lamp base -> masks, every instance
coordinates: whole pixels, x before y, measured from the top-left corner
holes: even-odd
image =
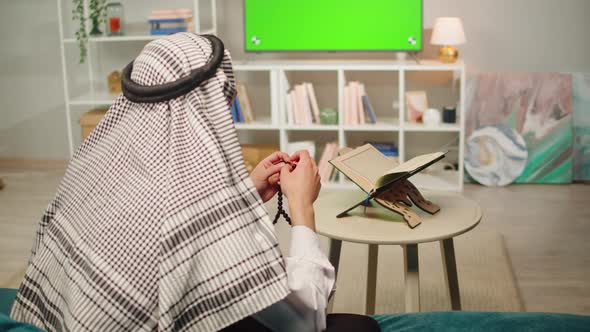
[[[457,61],[459,54],[458,50],[455,47],[448,45],[440,48],[439,53],[439,59],[441,62],[448,63],[453,63]]]

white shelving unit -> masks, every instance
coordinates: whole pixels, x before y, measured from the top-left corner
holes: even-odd
[[[414,175],[412,181],[421,188],[458,191],[463,190],[463,162],[465,83],[465,67],[463,63],[446,64],[435,61],[423,61],[419,64],[412,61],[290,61],[256,61],[234,62],[235,73],[254,71],[267,72],[270,77],[271,117],[264,121],[250,124],[235,124],[242,135],[262,130],[278,133],[280,149],[284,151],[289,142],[299,140],[304,135],[306,140],[325,141],[337,141],[341,147],[355,144],[349,137],[352,133],[369,141],[377,134],[382,142],[384,137],[398,145],[401,161],[411,158],[409,150],[421,142],[415,141],[407,136],[413,135],[450,134],[456,137],[454,150],[457,154],[458,171],[442,171]],[[343,109],[341,100],[349,72],[366,72],[369,76],[373,73],[392,72],[392,79],[397,79],[397,86],[388,92],[397,102],[399,108],[377,114],[378,124],[344,125],[339,115],[339,125],[292,125],[287,122],[285,99],[288,89],[300,81],[290,81],[289,76],[290,72],[307,72],[311,75],[319,72],[322,77],[331,75],[335,76],[334,87],[337,92],[333,101],[339,111]],[[405,122],[405,107],[404,94],[407,89],[406,79],[413,72],[449,72],[460,82],[457,89],[453,78],[451,89],[456,89],[457,98],[452,105],[457,105],[457,122],[453,124],[443,124],[434,127]],[[356,186],[341,176],[337,182],[324,184],[324,188],[336,189]],[[448,141],[437,141],[430,151],[442,148]],[[380,97],[369,93],[371,101]],[[290,139],[293,134],[299,135],[296,139]],[[315,146],[317,151],[322,146]]]
[[[341,147],[359,145],[367,141],[393,142],[397,144],[401,162],[416,155],[440,149],[450,136],[457,138],[456,147],[451,149],[456,158],[459,170],[420,174],[413,177],[413,182],[424,188],[461,191],[463,187],[463,163],[465,80],[465,67],[463,63],[445,64],[435,61],[423,61],[419,64],[413,61],[358,60],[336,61],[325,60],[313,61],[234,61],[234,71],[239,82],[243,77],[249,91],[258,96],[251,98],[256,119],[253,123],[235,125],[242,143],[274,143],[284,150],[289,142],[303,140],[316,140],[316,158],[320,155],[325,142],[336,141]],[[80,142],[77,126],[78,116],[91,108],[110,105],[116,96],[106,93],[106,74],[115,69],[122,69],[127,62],[138,54],[146,43],[159,37],[148,35],[147,16],[150,10],[162,4],[154,0],[125,2],[125,13],[131,12],[135,23],[144,23],[144,29],[129,29],[127,35],[116,37],[89,37],[87,62],[82,65],[78,64],[78,47],[74,35],[75,26],[71,21],[71,0],[57,0],[63,74],[64,93],[69,144],[71,154]],[[348,80],[359,80],[366,83],[367,91],[376,111],[378,123],[353,126],[343,124],[341,115],[337,125],[312,125],[300,126],[287,123],[285,99],[289,87],[302,81],[311,81],[314,85],[321,108],[330,107],[341,111],[344,86]],[[414,89],[426,90],[430,99],[431,95],[428,87],[421,88],[418,77],[429,77],[443,72],[452,73],[452,80],[443,80],[445,91],[431,94],[442,99],[429,104],[440,109],[445,105],[457,105],[457,123],[430,127],[405,122],[404,92]],[[166,3],[166,7],[193,7],[195,28],[196,33],[216,33],[216,0],[173,0]],[[341,175],[337,182],[324,184],[323,188],[337,189],[355,187]],[[208,25],[203,23],[210,16]],[[253,78],[256,84],[247,81]],[[430,146],[422,143],[429,140]]]
[[[150,41],[162,37],[149,35],[148,15],[150,10],[163,7],[170,8],[193,8],[194,33],[216,34],[217,28],[216,13],[217,7],[216,0],[174,0],[164,3],[157,1],[124,1],[125,11],[124,29],[125,35],[121,36],[89,36],[87,46],[88,52],[85,64],[79,64],[78,47],[77,40],[73,37],[76,28],[71,16],[71,0],[57,0],[59,33],[60,37],[61,60],[69,146],[71,155],[78,143],[74,129],[74,125],[78,120],[75,115],[94,107],[110,105],[116,96],[109,94],[106,89],[106,73],[100,73],[99,66],[108,67],[110,59],[106,59],[100,55],[100,48],[113,43],[116,48],[127,50],[128,55],[121,56],[124,60],[113,60],[111,71],[116,69],[121,70],[126,63],[120,61],[128,61],[137,55],[143,46]],[[88,17],[88,0],[84,0],[85,16]],[[208,18],[210,22],[205,25],[204,18]],[[87,23],[87,31],[91,30],[89,21]]]

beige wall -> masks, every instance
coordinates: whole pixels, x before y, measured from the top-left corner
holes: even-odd
[[[424,57],[435,57],[437,49],[429,44],[430,30],[437,16],[457,16],[463,18],[468,43],[459,48],[470,70],[521,71],[590,71],[590,0],[424,0],[424,25],[426,32]],[[242,0],[220,0],[220,34],[231,49],[234,57],[244,58],[242,37],[243,31]],[[395,58],[391,53],[351,54],[340,55],[336,54],[298,53],[293,55],[282,54],[249,55],[253,58]]]
[[[0,0],[0,40],[3,44],[0,48],[0,156],[51,159],[67,157],[67,141],[65,127],[65,116],[61,73],[56,1],[45,0]]]
[[[424,27],[430,29],[437,16],[460,16],[464,22],[468,43],[460,48],[461,54],[468,66],[469,71],[535,71],[590,72],[590,0],[424,0]],[[0,0],[0,39],[3,45],[0,49],[0,157],[14,157],[56,159],[67,157],[67,139],[64,115],[56,5],[53,0]],[[247,55],[242,52],[242,0],[218,0],[219,33],[236,59],[278,58],[393,58],[394,54],[382,53],[360,54],[315,54],[311,53]],[[426,44],[425,57],[433,56],[435,49]]]

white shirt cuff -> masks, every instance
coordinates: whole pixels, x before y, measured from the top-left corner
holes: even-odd
[[[289,253],[289,257],[298,257],[321,258],[322,254],[320,249],[319,240],[317,234],[312,230],[305,226],[297,225],[292,227],[291,232],[291,240]]]

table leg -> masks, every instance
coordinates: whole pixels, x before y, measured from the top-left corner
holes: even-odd
[[[404,261],[405,285],[405,304],[406,312],[420,312],[419,268],[418,257],[418,244],[409,244],[403,245]]]
[[[332,264],[335,270],[335,277],[337,277],[339,266],[340,257],[342,242],[341,240],[331,239],[330,238],[329,259],[330,263]],[[332,297],[329,301],[327,310],[329,314],[330,312],[331,314],[332,310],[334,302],[334,296],[332,296]]]
[[[452,238],[449,239],[441,240],[440,243],[442,260],[443,264],[443,270],[444,274],[452,310],[461,310],[461,303],[459,289],[458,278],[456,266],[455,252],[454,247],[454,243]]]
[[[369,244],[368,257],[368,265],[366,297],[365,312],[368,315],[372,315],[375,313],[376,285],[377,274],[378,252],[378,244]]]

